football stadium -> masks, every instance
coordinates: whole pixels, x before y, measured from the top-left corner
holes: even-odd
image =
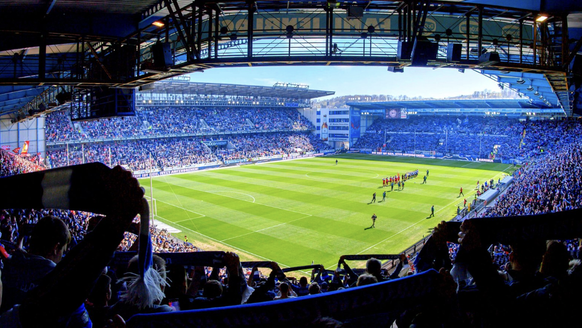
[[[0,327],[365,327],[552,327],[581,325],[576,311],[582,304],[582,166],[582,6],[568,1],[484,1],[228,1],[136,0],[54,1],[7,1],[1,4],[0,117]],[[383,87],[383,94],[338,94],[339,83],[329,76],[324,89],[293,81],[266,83],[205,82],[204,72],[289,67],[299,72],[345,66],[364,72],[364,67],[382,67],[387,80],[401,81]],[[453,96],[397,96],[390,92],[418,69],[473,74],[500,89],[461,96],[459,82],[446,82]],[[374,76],[352,77],[344,70],[344,80],[355,85],[372,83]]]

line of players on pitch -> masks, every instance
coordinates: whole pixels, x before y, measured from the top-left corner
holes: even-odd
[[[387,187],[389,184],[391,187],[391,192],[394,188],[394,184],[396,183],[398,187],[398,190],[404,189],[404,185],[407,180],[414,178],[418,176],[419,170],[416,170],[402,175],[398,174],[394,176],[385,178],[383,179],[382,180],[383,187]],[[428,169],[427,171],[427,175],[423,177],[424,181],[423,183],[426,183],[426,178],[428,175]]]
[[[390,191],[394,191],[394,184],[397,184],[397,190],[404,190],[405,182],[410,179],[414,178],[418,176],[419,170],[412,171],[401,175],[399,173],[395,176],[384,178],[382,180],[383,188],[390,185],[391,189]],[[370,204],[376,202],[376,192],[374,192]],[[423,183],[426,183],[426,180],[429,173],[428,169],[426,174],[423,179]],[[382,203],[386,198],[386,191],[384,191],[383,194]]]

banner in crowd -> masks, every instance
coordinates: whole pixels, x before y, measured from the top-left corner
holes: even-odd
[[[225,140],[206,140],[208,141],[203,141],[201,142],[208,146],[225,146],[227,145],[227,141]]]
[[[350,288],[336,292],[305,296],[271,302],[248,304],[224,307],[153,314],[139,314],[132,317],[127,323],[127,328],[138,327],[142,328],[165,327],[272,327],[276,326],[289,327],[302,327],[311,326],[314,320],[323,317],[331,317],[341,321],[349,326],[358,327],[370,324],[370,318],[374,318],[374,325],[390,327],[392,323],[404,311],[411,307],[419,305],[426,301],[433,300],[440,280],[439,274],[434,269],[416,275],[365,286]]]
[[[361,134],[360,133],[361,114],[360,110],[355,110],[352,108],[350,108],[350,123],[349,134],[351,141],[355,138],[359,138]]]
[[[155,253],[164,259],[168,265],[170,264],[174,264],[186,266],[224,266],[225,264],[224,258],[225,252],[221,251],[207,251],[203,252],[173,253]],[[128,252],[116,252],[110,263],[113,266],[120,266],[125,267],[128,263],[137,253],[136,251],[130,251]]]
[[[327,141],[329,136],[329,132],[328,119],[326,114],[324,114],[322,119],[321,130],[321,135],[320,137],[322,141]]]
[[[29,141],[25,141],[22,148],[21,155],[27,155],[28,153],[29,145]]]
[[[424,158],[425,157],[431,157],[424,154],[407,153],[397,152],[390,152],[382,151],[380,152],[372,152],[372,154],[376,155],[393,156],[412,157]]]
[[[200,170],[214,167],[218,167],[220,165],[214,165],[212,166],[196,167],[177,169],[169,170],[154,172],[134,173],[134,177],[139,179],[140,178],[144,178],[152,176],[152,177],[169,175],[174,174],[182,173],[186,173]]]
[[[223,163],[228,165],[237,164],[251,164],[259,162],[275,161],[278,160],[286,159],[307,158],[321,156],[325,154],[321,153],[309,153],[301,155],[296,153],[282,155],[266,156],[248,159],[244,159],[228,160]],[[178,169],[171,169],[163,171],[149,172],[134,173],[134,177],[139,178],[162,176],[174,174],[186,173],[196,171],[217,168],[222,165],[215,163],[213,164],[203,165],[195,167],[184,168]]]

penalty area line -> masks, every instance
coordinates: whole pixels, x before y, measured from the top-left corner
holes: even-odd
[[[197,231],[195,231],[180,224],[176,224],[179,226],[183,229],[191,232],[213,241],[217,243],[222,244],[226,246],[234,249],[244,253],[249,254],[258,258],[264,259],[264,260],[273,262],[271,261],[274,261],[270,259],[240,248],[230,244],[226,243],[224,243],[216,239],[201,233]],[[288,266],[282,263],[277,262],[281,267],[281,265],[287,267],[289,267]]]
[[[183,210],[189,212],[194,213],[199,215],[198,217],[185,219],[177,222],[180,222],[187,221],[204,217],[206,217],[206,215],[191,210],[174,204],[167,202],[159,200],[156,201],[158,201]]]
[[[215,191],[211,192],[214,194],[227,193],[234,193],[244,195],[249,197],[252,198],[252,203],[255,203],[256,201],[255,197],[249,194],[241,192],[225,190],[221,191]],[[235,197],[233,197],[225,196],[229,198],[233,198]],[[239,199],[239,200],[244,201],[244,200]],[[238,198],[234,198],[236,199],[238,199]]]

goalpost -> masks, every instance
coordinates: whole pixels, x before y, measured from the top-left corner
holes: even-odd
[[[150,209],[150,215],[153,217],[157,216],[157,203],[156,198],[152,198],[151,196],[145,195],[144,196],[144,197],[148,202]]]
[[[150,187],[149,192],[150,190],[150,196],[144,195],[144,198],[147,200],[150,207],[150,214],[153,219],[157,216],[157,203],[155,198],[153,194],[153,179],[151,173],[150,174]],[[150,161],[152,161],[151,156],[151,152],[150,155]]]

